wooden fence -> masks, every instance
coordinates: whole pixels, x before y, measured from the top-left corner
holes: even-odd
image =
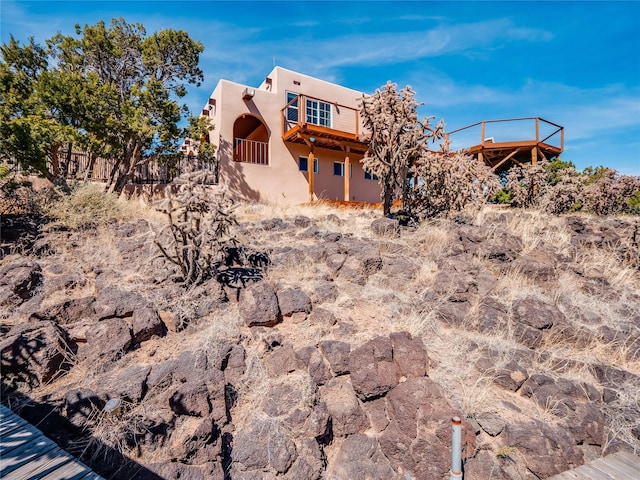
[[[177,158],[154,160],[137,167],[131,182],[135,184],[165,184],[170,183],[177,177],[183,174],[198,172],[205,172],[211,174],[206,176],[207,183],[218,184],[218,172],[217,161],[205,161],[196,156],[185,155]],[[61,149],[58,153],[59,165],[67,179],[102,182],[108,182],[111,177],[116,164],[116,160],[99,157],[95,157],[86,152],[72,151],[67,164],[68,151]],[[50,163],[48,167],[51,171],[54,166]]]

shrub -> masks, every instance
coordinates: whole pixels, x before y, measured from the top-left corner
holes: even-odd
[[[93,228],[120,220],[125,217],[125,210],[122,203],[115,194],[106,193],[102,187],[89,184],[74,185],[68,193],[62,193],[58,190],[59,198],[48,207],[48,215],[54,219],[53,226],[60,226],[71,229]]]
[[[605,215],[623,213],[634,213],[634,199],[640,191],[640,177],[624,175],[618,175],[615,170],[603,168],[598,168],[593,171],[587,180],[586,185],[583,191],[583,198],[584,210],[599,215]]]
[[[233,203],[227,196],[225,190],[212,190],[197,184],[197,176],[192,176],[186,185],[174,196],[170,189],[166,189],[166,198],[156,204],[156,209],[167,215],[167,224],[156,234],[155,243],[163,256],[178,267],[181,275],[178,280],[188,286],[198,285],[205,279],[216,275],[226,259],[225,247],[232,241],[231,227],[237,223],[233,211]]]
[[[464,152],[449,152],[448,144],[443,141],[441,153],[425,151],[420,160],[413,163],[412,172],[418,181],[408,193],[405,207],[410,214],[419,218],[441,216],[445,216],[455,212],[459,212],[468,207],[479,208],[499,189],[500,185],[499,177],[493,173],[491,169]]]

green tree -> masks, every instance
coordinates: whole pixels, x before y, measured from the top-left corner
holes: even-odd
[[[47,41],[46,49],[31,42],[23,47],[13,40],[2,48],[3,62],[0,68],[3,103],[0,107],[3,121],[0,140],[7,146],[5,155],[48,175],[63,175],[66,165],[57,165],[57,149],[65,143],[70,147],[74,142],[98,155],[112,159],[114,166],[108,187],[109,191],[120,192],[133,176],[137,167],[164,154],[177,152],[183,131],[177,126],[186,107],[177,103],[186,93],[187,84],[200,84],[203,76],[198,64],[203,45],[191,39],[185,31],[165,29],[148,36],[142,24],[129,24],[122,18],[113,20],[108,28],[102,20],[94,25],[76,26],[75,36],[56,35]],[[46,157],[52,161],[53,172],[46,171]]]
[[[396,83],[389,82],[370,96],[363,96],[360,108],[364,126],[370,133],[369,149],[362,161],[365,170],[378,177],[381,188],[381,195],[383,206],[383,215],[389,216],[395,193],[402,193],[403,201],[407,200],[409,185],[408,175],[412,162],[420,158],[423,151],[427,149],[429,140],[434,141],[442,137],[444,128],[442,121],[434,128],[430,122],[430,118],[418,119],[417,109],[419,105],[415,100],[415,92],[408,86],[398,92]]]

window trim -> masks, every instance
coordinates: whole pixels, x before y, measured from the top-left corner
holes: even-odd
[[[344,162],[341,162],[335,161],[333,162],[334,166],[333,172],[334,176],[343,177],[345,176]],[[336,173],[336,166],[339,165],[340,167],[340,174]]]

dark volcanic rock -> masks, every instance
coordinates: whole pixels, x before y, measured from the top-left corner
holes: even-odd
[[[397,332],[390,335],[392,344],[394,361],[398,366],[400,373],[406,377],[411,376],[421,377],[426,375],[429,361],[428,355],[422,339],[418,337],[414,338],[407,332]]]
[[[400,234],[400,225],[398,220],[384,217],[374,220],[371,224],[371,229],[373,233],[377,236],[384,237],[398,237]]]
[[[33,387],[44,384],[52,379],[58,373],[67,369],[70,365],[64,363],[68,356],[76,351],[77,347],[68,337],[67,333],[52,321],[38,321],[18,324],[11,329],[0,343],[2,374],[5,380],[14,384],[23,383]]]
[[[0,269],[0,305],[18,305],[35,296],[41,288],[43,284],[43,280],[42,269],[38,263],[20,258],[19,259],[6,265]]]
[[[393,349],[391,339],[382,337],[376,337],[358,348],[352,351],[349,357],[349,370],[354,389],[361,400],[372,399],[384,395],[398,384],[400,373],[398,366],[393,360]]]
[[[323,355],[328,361],[331,368],[335,375],[340,375],[349,373],[349,361],[350,345],[344,342],[331,340],[327,341],[321,341],[318,346]]]
[[[277,297],[275,292],[271,286],[265,282],[259,282],[253,284],[241,291],[240,298],[239,311],[247,326],[262,326],[266,327],[273,326],[281,321],[281,316]]]
[[[340,376],[332,379],[327,383],[322,391],[322,398],[332,419],[333,430],[333,434],[337,436],[345,436],[364,431],[369,426],[367,418],[356,396],[352,385],[347,376]]]
[[[283,316],[287,317],[299,312],[310,313],[312,309],[311,299],[300,289],[294,288],[288,288],[283,290],[279,290],[277,293],[277,298],[281,314]]]
[[[566,320],[565,316],[558,308],[535,297],[525,297],[514,302],[513,307],[514,318],[519,322],[523,324],[540,330],[550,328],[556,323]]]
[[[235,467],[242,472],[245,471],[270,469],[280,473],[287,472],[297,458],[297,450],[294,442],[288,437],[286,433],[278,428],[277,424],[268,420],[262,421],[253,421],[251,427],[240,429],[234,437],[232,456]],[[241,479],[243,474],[238,475]]]
[[[378,443],[376,439],[364,434],[354,434],[346,438],[342,444],[335,460],[330,467],[329,472],[335,478],[355,480],[382,479],[390,480],[401,479],[402,477],[395,473],[388,460],[381,451]]]
[[[528,423],[507,424],[502,434],[503,444],[517,449],[527,460],[527,468],[539,478],[546,478],[576,467],[583,464],[583,454],[570,434],[562,429],[555,429],[545,423],[535,420]]]
[[[149,308],[143,308],[134,311],[132,321],[132,332],[135,343],[140,343],[151,339],[153,336],[162,337],[166,335],[167,329],[165,324],[160,317],[155,309]]]
[[[101,357],[109,361],[114,361],[122,357],[131,348],[133,341],[129,322],[120,318],[112,318],[98,322],[86,330],[87,345],[83,347],[82,352],[85,358],[92,357]]]

